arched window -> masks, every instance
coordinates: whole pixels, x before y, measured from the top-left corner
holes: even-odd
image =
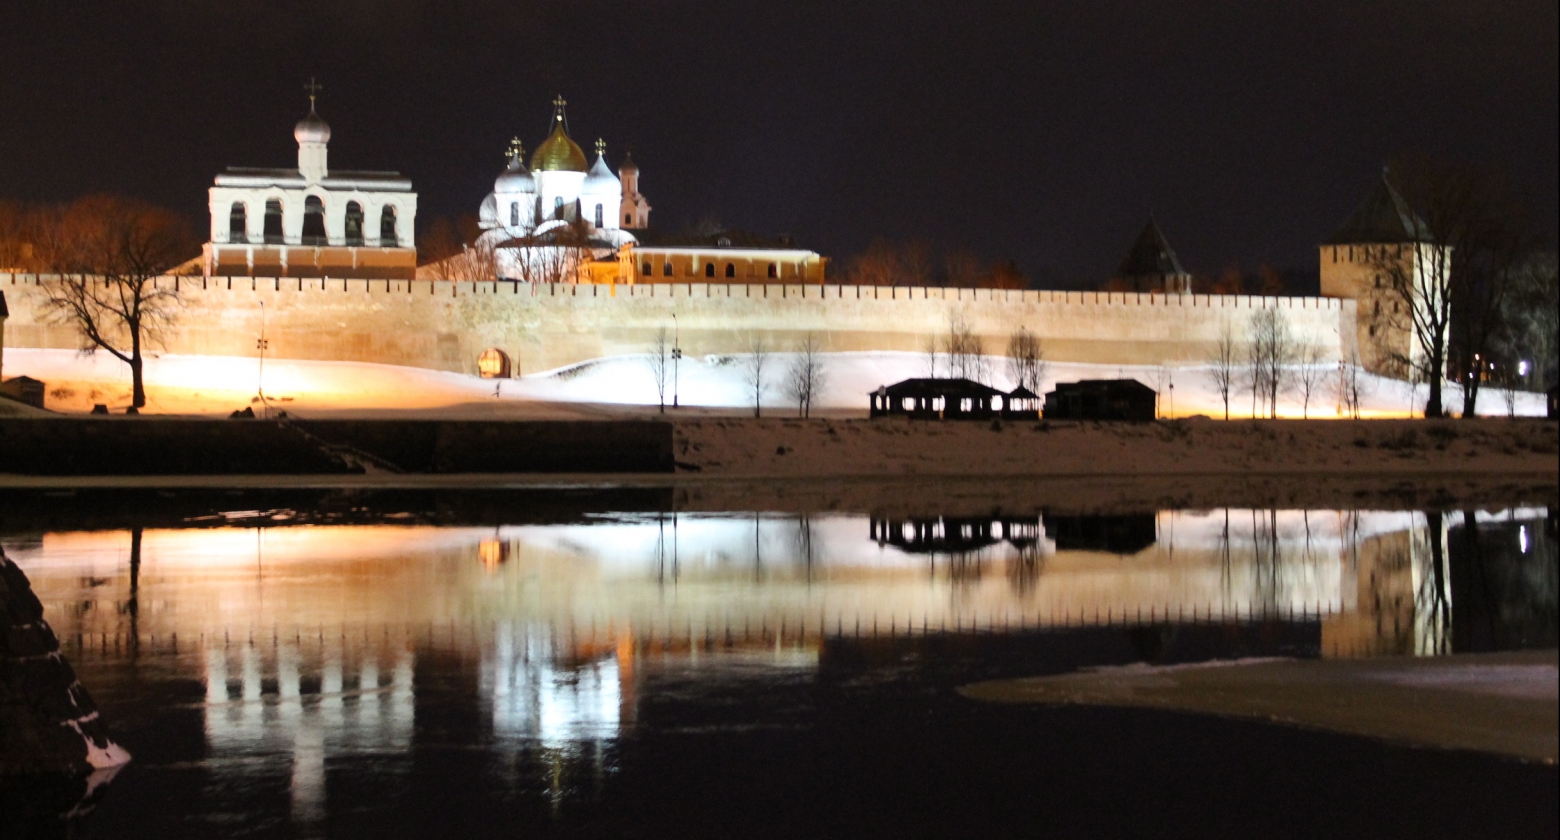
[[[385,205],[382,210],[380,220],[379,245],[386,247],[397,247],[399,243],[396,229],[397,217],[395,207],[391,205]]]
[[[705,277],[711,278],[715,277],[715,265],[712,263],[706,263],[704,270]]]
[[[509,223],[511,227],[518,227],[520,223],[520,207],[518,202],[512,202],[510,206],[510,221]]]
[[[553,214],[555,218],[560,219],[564,218],[564,202],[562,196],[555,196]]]
[[[263,226],[263,237],[265,242],[269,244],[280,244],[284,242],[282,205],[280,199],[271,199],[266,202]]]
[[[653,276],[653,265],[649,260],[642,263],[642,276]]]
[[[632,225],[632,215],[625,215],[623,221],[624,225]]]
[[[344,229],[345,241],[346,246],[362,246],[364,242],[364,212],[361,204],[355,201],[350,201],[346,204]]]
[[[230,212],[229,237],[229,242],[238,243],[247,243],[247,207],[241,202],[233,202]]]
[[[673,266],[672,262],[668,260],[663,264],[663,276],[670,277],[674,274]]]
[[[729,262],[725,265],[724,276],[727,278],[732,278],[736,277],[736,273],[734,264]]]
[[[767,267],[767,278],[778,278],[778,271],[776,263],[770,263]]]
[[[325,211],[322,200],[318,196],[310,195],[306,197],[302,233],[302,244],[319,246],[327,244],[324,215]]]
[[[599,203],[595,205],[594,214],[594,224],[596,228],[604,228],[604,209],[603,205]]]

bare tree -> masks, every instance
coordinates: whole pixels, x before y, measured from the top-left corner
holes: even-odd
[[[924,287],[932,284],[932,276],[934,272],[934,265],[930,244],[921,240],[908,240],[899,249],[899,275],[897,285]]]
[[[1509,290],[1502,301],[1501,330],[1494,355],[1501,359],[1506,369],[1517,368],[1519,385],[1526,390],[1543,391],[1554,384],[1560,360],[1556,351],[1560,348],[1560,277],[1557,273],[1557,261],[1555,252],[1532,254],[1512,272]]]
[[[179,304],[179,293],[167,282],[159,283],[157,278],[198,252],[198,245],[187,227],[171,212],[130,199],[94,195],[44,214],[36,229],[35,258],[42,269],[58,274],[58,281],[44,284],[46,318],[76,329],[84,355],[102,349],[131,367],[133,409],[146,405],[143,371],[145,346],[163,341],[174,322]]]
[[[1250,348],[1248,356],[1248,384],[1257,400],[1266,408],[1269,417],[1276,417],[1278,395],[1289,387],[1293,372],[1290,367],[1295,361],[1296,349],[1286,317],[1276,308],[1265,307],[1253,313],[1250,325]]]
[[[1224,409],[1224,419],[1229,420],[1230,399],[1236,384],[1237,374],[1241,364],[1241,353],[1231,325],[1226,322],[1222,327],[1219,339],[1210,360],[1210,378],[1223,403]]]
[[[1453,377],[1463,383],[1465,412],[1477,398],[1479,374],[1472,364],[1493,335],[1491,314],[1498,311],[1505,279],[1521,255],[1524,239],[1518,206],[1504,180],[1487,169],[1428,158],[1416,158],[1393,165],[1390,180],[1415,215],[1415,241],[1370,246],[1369,263],[1388,300],[1386,306],[1373,306],[1374,328],[1409,338],[1408,343],[1384,343],[1389,365],[1428,385],[1429,393],[1424,410],[1427,417],[1444,416],[1443,385],[1449,366],[1458,369]]]
[[[1362,402],[1367,390],[1367,382],[1362,362],[1357,353],[1351,353],[1347,359],[1340,360],[1338,373],[1337,392],[1338,401],[1344,411],[1353,419],[1360,419]]]
[[[784,387],[786,395],[797,403],[799,415],[810,418],[810,410],[814,400],[820,396],[826,380],[822,344],[815,334],[809,332],[804,340],[798,345],[785,375]]]
[[[581,221],[577,220],[568,225],[557,227],[537,236],[514,240],[508,244],[515,258],[503,267],[512,276],[504,278],[539,284],[580,282],[587,263],[594,258],[594,249],[590,240],[588,227]],[[495,275],[499,267],[495,258]]]
[[[927,378],[936,378],[940,344],[939,338],[934,335],[929,335],[924,338],[923,351],[926,355],[927,365]]]
[[[900,273],[899,253],[892,243],[884,239],[875,239],[869,245],[866,251],[852,258],[848,271],[849,282],[856,285],[879,286],[891,286],[895,285]]]
[[[1320,390],[1328,374],[1323,364],[1327,359],[1323,348],[1313,344],[1305,344],[1298,352],[1298,365],[1295,369],[1293,379],[1295,387],[1301,394],[1303,417],[1308,420],[1309,402]]]
[[[1047,365],[1044,360],[1043,349],[1038,337],[1025,327],[1021,326],[1009,336],[1006,362],[1009,378],[1019,386],[1024,387],[1035,393],[1039,393],[1047,371]]]
[[[754,332],[749,336],[747,353],[742,357],[741,368],[744,381],[751,390],[755,418],[761,416],[762,399],[768,386],[766,376],[770,353],[769,348],[762,334]]]
[[[963,378],[984,383],[989,377],[989,372],[980,341],[961,312],[954,312],[949,314],[947,331],[943,340],[943,352],[947,357],[950,378]]]
[[[645,359],[646,364],[652,375],[658,394],[659,412],[665,414],[665,394],[671,369],[670,362],[671,342],[667,328],[661,326],[658,330]]]
[[[943,252],[943,272],[945,285],[950,287],[971,288],[978,286],[984,271],[981,261],[974,253],[965,248],[957,248]]]

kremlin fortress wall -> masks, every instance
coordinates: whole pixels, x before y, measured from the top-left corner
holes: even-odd
[[[1350,299],[825,285],[691,284],[531,284],[509,281],[476,282],[195,276],[159,278],[158,284],[175,289],[181,297],[176,324],[154,353],[253,357],[264,319],[269,358],[369,362],[477,374],[477,358],[490,347],[502,350],[515,362],[517,373],[534,373],[604,357],[646,352],[659,329],[676,327],[688,355],[742,354],[757,335],[774,351],[789,351],[810,332],[822,337],[827,351],[923,351],[946,332],[951,315],[960,313],[991,355],[1003,354],[1010,334],[1022,326],[1037,334],[1050,361],[1127,365],[1207,362],[1227,325],[1243,343],[1253,312],[1264,307],[1282,311],[1297,342],[1319,346],[1327,359],[1348,359],[1357,351],[1356,301]],[[50,324],[40,309],[46,276],[0,274],[11,314],[3,335],[6,347],[77,349],[80,340],[70,327]]]

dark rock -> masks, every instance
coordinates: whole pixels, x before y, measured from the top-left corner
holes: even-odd
[[[83,775],[123,764],[130,757],[109,738],[94,701],[58,649],[58,641],[42,615],[42,607],[24,573],[0,551],[0,777],[40,774]]]

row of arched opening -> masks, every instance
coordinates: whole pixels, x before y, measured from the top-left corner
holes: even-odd
[[[322,200],[317,196],[306,196],[300,245],[322,246],[330,244],[325,224],[325,210]],[[365,242],[365,215],[362,205],[356,201],[348,201],[345,210],[343,244],[347,246],[363,246]],[[264,244],[284,244],[283,209],[280,199],[266,200],[261,238]],[[247,204],[235,201],[230,208],[229,242],[240,243],[249,242]],[[393,247],[398,245],[396,208],[386,204],[382,209],[379,220],[379,245]]]
[[[703,273],[706,278],[717,278],[717,263],[708,262],[704,264]],[[777,263],[767,263],[765,278],[774,279],[779,278],[779,269]],[[737,278],[737,272],[735,263],[727,262],[724,267],[722,276],[726,278]],[[645,277],[654,277],[654,265],[648,261],[644,261],[641,266],[641,274]],[[674,276],[673,262],[665,261],[662,268],[662,276],[667,277]]]

